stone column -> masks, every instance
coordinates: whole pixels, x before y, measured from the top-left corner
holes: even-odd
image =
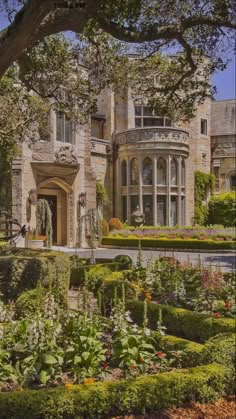
[[[154,167],[153,165],[153,214],[154,220],[153,225],[156,226],[157,224],[157,198],[156,194],[157,184],[157,158],[158,157],[154,156],[153,163]]]
[[[182,224],[181,221],[181,185],[182,167],[181,163],[182,159],[181,157],[178,157],[177,162],[178,166],[177,171],[177,179],[178,189],[177,206],[177,224],[181,225]]]
[[[142,172],[142,157],[140,156],[138,157],[139,167],[139,209],[142,214],[143,212],[143,202],[142,195],[143,189]]]
[[[131,223],[130,212],[130,157],[128,157],[127,162],[127,217],[129,225]]]
[[[167,226],[170,226],[170,222],[171,204],[171,194],[170,196],[171,190],[171,156],[168,156],[167,165],[167,215],[166,219],[167,223]]]

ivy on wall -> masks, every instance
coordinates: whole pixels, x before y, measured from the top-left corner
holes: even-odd
[[[209,191],[212,191],[215,181],[215,176],[211,174],[204,173],[196,170],[195,175],[195,196],[194,194],[195,200],[194,223],[195,224],[205,225],[207,221],[208,214],[208,210],[206,205],[204,205],[204,200],[206,202]]]
[[[103,207],[103,205],[107,204],[109,201],[109,199],[105,188],[98,180],[96,183],[96,198],[97,208]]]

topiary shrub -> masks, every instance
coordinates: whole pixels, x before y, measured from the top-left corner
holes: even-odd
[[[123,264],[124,269],[128,269],[132,268],[132,260],[130,256],[126,255],[118,255],[114,258],[114,262],[118,262]]]
[[[106,220],[104,219],[102,219],[102,236],[108,236],[109,234],[109,226]]]
[[[123,225],[119,219],[117,218],[114,218],[110,219],[110,220],[108,224],[109,224],[109,231],[115,230],[119,230],[123,229]]]
[[[5,303],[16,300],[24,291],[35,288],[40,285],[46,289],[50,287],[55,298],[61,304],[67,305],[67,296],[70,280],[70,260],[68,256],[61,252],[29,250],[25,250],[15,251],[4,257],[0,256],[0,292]]]
[[[88,271],[87,278],[87,283],[88,289],[92,292],[96,293],[101,286],[105,278],[111,275],[113,273],[112,272],[109,268],[100,266],[94,266]]]
[[[16,318],[25,317],[31,317],[37,310],[40,305],[41,305],[43,297],[43,293],[41,289],[41,293],[38,288],[30,290],[29,290],[22,293],[17,299],[15,305],[15,316]]]
[[[208,209],[208,224],[221,224],[225,227],[236,227],[236,195],[235,191],[230,193],[226,193],[220,194],[216,196],[212,196],[209,202]]]

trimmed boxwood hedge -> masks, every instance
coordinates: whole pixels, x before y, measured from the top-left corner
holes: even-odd
[[[105,267],[109,268],[112,272],[121,271],[125,269],[126,269],[126,263],[118,262],[114,262],[102,263],[94,265],[82,265],[71,269],[70,282],[70,286],[73,286],[78,287],[84,285],[85,275],[85,269],[88,273],[90,269],[94,268],[94,266],[99,267]]]
[[[0,394],[0,405],[1,419],[70,419],[89,418],[104,419],[113,416],[128,414],[141,414],[154,411],[176,405],[182,405],[187,402],[193,401],[204,402],[212,402],[224,394],[226,369],[216,364],[197,367],[187,370],[181,370],[140,377],[124,381],[98,383],[74,386],[70,389],[61,387],[53,389],[29,390]]]
[[[205,314],[190,311],[185,309],[177,308],[165,305],[159,305],[152,303],[148,303],[148,322],[151,329],[156,330],[158,315],[158,308],[162,309],[163,324],[167,329],[167,333],[194,341],[199,342],[204,342],[208,339],[220,333],[229,333],[235,332],[235,320],[226,318],[218,318]],[[137,324],[141,325],[143,320],[143,301],[130,301],[127,305],[127,309],[131,312],[131,316]]]
[[[101,243],[103,246],[126,247],[138,247],[140,241],[142,248],[181,249],[186,249],[209,250],[236,250],[236,241],[218,241],[208,240],[186,239],[164,239],[142,238],[143,239],[135,238],[123,238],[107,237],[103,237]]]
[[[152,335],[156,343],[156,349],[164,352],[173,351],[182,351],[181,358],[181,364],[183,368],[194,367],[198,365],[201,365],[202,361],[203,354],[205,349],[204,345],[171,335],[167,335],[161,336],[159,332],[154,332]]]
[[[19,251],[12,249],[11,253],[0,257],[0,292],[5,303],[16,299],[24,291],[35,288],[40,284],[46,288],[49,286],[49,279],[51,282],[52,291],[57,299],[58,296],[59,301],[66,303],[67,294],[69,286],[70,276],[70,260],[68,256],[62,252],[30,250],[26,249],[19,249]]]

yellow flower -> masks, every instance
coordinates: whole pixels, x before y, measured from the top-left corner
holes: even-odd
[[[73,384],[71,383],[66,383],[65,385],[65,389],[66,388],[69,390],[73,388]]]
[[[89,384],[94,383],[95,379],[91,378],[85,378],[83,381],[84,384]]]

